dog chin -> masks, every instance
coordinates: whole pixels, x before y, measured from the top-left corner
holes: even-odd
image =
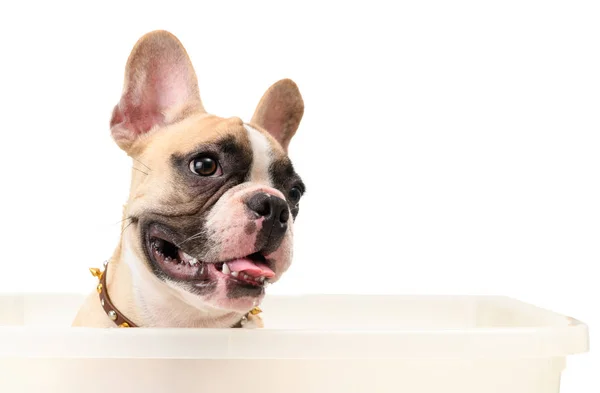
[[[233,292],[231,290],[225,289],[226,290],[216,292],[207,302],[209,305],[222,310],[227,310],[245,313],[254,307],[260,304],[264,296],[265,293],[264,288],[259,295],[251,296],[231,297]]]
[[[256,306],[260,304],[266,293],[263,289],[259,295],[243,296],[234,297],[237,290],[232,291],[225,283],[218,283],[215,287],[214,291],[210,295],[200,294],[192,287],[173,282],[167,282],[167,285],[176,290],[184,301],[195,308],[201,310],[208,312],[214,311],[218,314],[220,312],[234,312],[242,314],[247,312]]]

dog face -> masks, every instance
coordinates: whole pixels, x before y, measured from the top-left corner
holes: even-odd
[[[245,123],[238,118],[222,118],[205,112],[199,95],[195,72],[181,43],[169,32],[157,31],[142,37],[135,46],[128,60],[122,97],[112,114],[111,131],[114,139],[134,160],[130,194],[124,213],[125,217],[122,245],[136,256],[129,261],[132,272],[140,277],[151,277],[166,289],[176,291],[180,298],[197,307],[245,312],[262,299],[267,284],[277,281],[290,265],[292,257],[293,225],[305,187],[287,155],[288,145],[298,126],[303,113],[303,101],[295,84],[289,80],[279,81],[269,88],[258,105],[251,122]]]

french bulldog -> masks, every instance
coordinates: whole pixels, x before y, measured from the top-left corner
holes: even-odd
[[[288,78],[274,83],[261,98],[249,123],[237,117],[225,118],[206,113],[200,96],[197,76],[185,48],[173,34],[161,30],[151,32],[140,38],[133,48],[126,65],[122,94],[112,113],[110,131],[115,142],[132,160],[130,192],[123,210],[122,232],[119,243],[100,276],[103,282],[84,301],[71,325],[78,327],[132,327],[127,324],[116,325],[116,313],[139,327],[229,328],[234,327],[263,327],[261,318],[252,312],[264,297],[266,286],[279,280],[292,263],[293,228],[305,187],[288,156],[288,147],[304,114],[304,104],[298,86]],[[109,308],[100,294],[111,300]]]

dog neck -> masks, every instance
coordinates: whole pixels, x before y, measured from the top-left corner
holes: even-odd
[[[218,328],[231,327],[240,321],[244,315],[241,313],[215,309],[211,307],[194,305],[190,304],[177,290],[168,286],[147,269],[137,268],[143,265],[133,250],[121,243],[117,248],[107,270],[106,285],[104,289],[108,293],[113,304],[121,314],[125,316],[141,327],[180,327],[203,328]]]

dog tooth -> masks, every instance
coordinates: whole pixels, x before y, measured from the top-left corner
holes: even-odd
[[[222,271],[224,274],[230,274],[231,271],[230,270],[227,264],[225,264],[227,263],[223,264]]]
[[[238,277],[239,273],[240,272],[234,271],[230,273],[233,277]]]
[[[192,258],[189,262],[189,263],[191,266],[195,266],[198,262],[199,261],[195,258]]]

